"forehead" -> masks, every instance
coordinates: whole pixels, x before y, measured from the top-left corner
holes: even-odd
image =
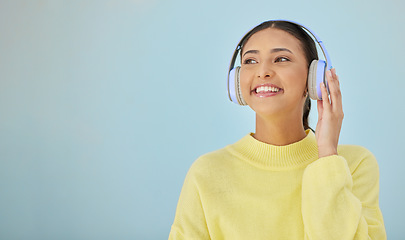
[[[248,41],[244,44],[243,48],[243,52],[250,50],[262,50],[276,48],[287,48],[294,52],[300,52],[303,54],[300,41],[295,37],[286,31],[275,28],[268,28],[255,33],[251,36]]]

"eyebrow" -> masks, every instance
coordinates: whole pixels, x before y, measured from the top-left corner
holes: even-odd
[[[286,48],[274,48],[273,50],[272,48],[270,52],[273,53],[284,51],[286,51],[293,54],[292,51]],[[248,53],[256,54],[260,52],[257,50],[250,50],[246,51],[243,55],[243,56],[247,54]]]

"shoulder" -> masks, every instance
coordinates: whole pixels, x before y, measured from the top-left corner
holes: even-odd
[[[338,151],[339,155],[344,155],[350,157],[369,157],[374,155],[366,148],[362,146],[356,145],[339,145],[338,147]]]
[[[219,149],[202,155],[195,160],[191,166],[189,172],[193,173],[194,174],[203,174],[207,172],[218,171],[218,170],[226,168],[232,158],[232,154],[227,150],[227,146],[223,148]]]
[[[354,145],[339,145],[338,148],[338,154],[346,159],[347,162],[349,166],[351,173],[355,172],[359,167],[369,169],[373,169],[378,172],[378,164],[376,159],[372,152],[370,151],[366,148],[362,146]]]
[[[239,161],[238,157],[229,149],[232,144],[225,147],[202,155],[195,160],[192,164],[187,174],[186,179],[193,182],[198,185],[201,189],[205,189],[205,191],[209,191],[220,188],[233,179],[238,176],[243,172],[246,167],[246,163],[243,161]]]

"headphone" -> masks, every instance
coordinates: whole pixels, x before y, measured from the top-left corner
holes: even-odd
[[[303,25],[293,21],[287,20],[271,20],[271,22],[286,22],[294,24],[307,31],[316,41],[320,47],[324,56],[326,61],[322,60],[313,60],[309,66],[308,77],[308,89],[309,97],[314,100],[322,100],[322,95],[320,85],[323,82],[327,88],[327,92],[329,93],[327,82],[325,78],[325,74],[326,70],[332,69],[331,61],[324,45],[320,38],[313,32]],[[235,67],[235,63],[239,53],[243,45],[252,32],[256,29],[257,25],[256,27],[252,29],[246,34],[243,37],[238,44],[234,52],[230,65],[228,73],[227,85],[228,89],[228,96],[231,101],[240,105],[247,105],[242,95],[240,85],[240,66]]]

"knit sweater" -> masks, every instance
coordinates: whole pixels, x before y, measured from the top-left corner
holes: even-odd
[[[307,131],[307,136],[301,141],[285,146],[275,146],[258,141],[250,133],[235,143],[217,151],[203,155],[194,162],[187,174],[180,196],[173,225],[168,240],[183,240],[203,239],[222,240],[301,239],[339,240],[366,239],[387,239],[378,200],[379,190],[379,172],[377,162],[372,154],[363,147],[348,145],[339,145],[337,155],[319,158],[315,135],[311,131]]]

